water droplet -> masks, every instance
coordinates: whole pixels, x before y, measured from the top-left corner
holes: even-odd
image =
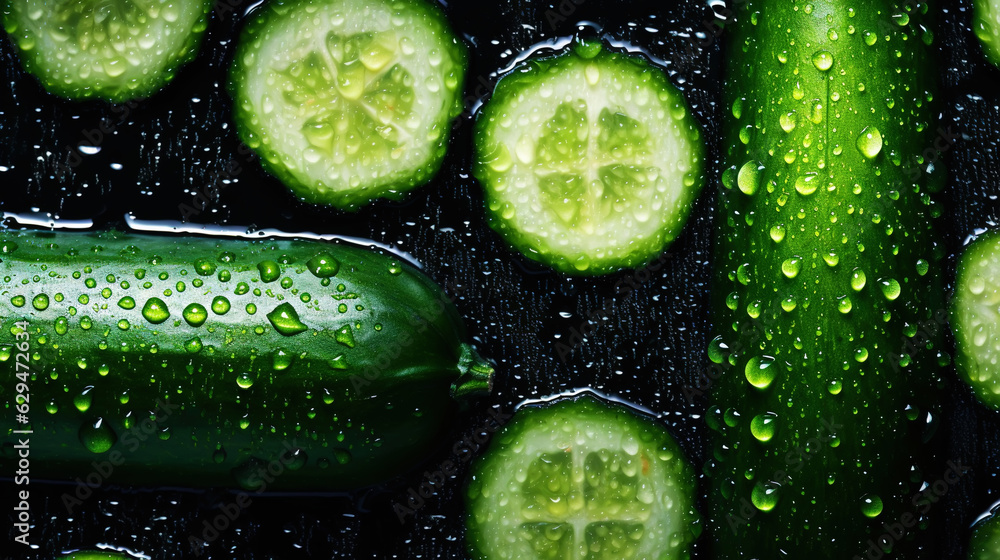
[[[355,347],[355,341],[352,327],[349,325],[344,325],[336,331],[335,338],[337,342],[351,348]]]
[[[287,452],[286,458],[282,460],[282,461],[290,471],[295,471],[300,469],[306,465],[308,457],[305,451],[300,448],[296,448]]]
[[[117,436],[104,419],[100,417],[92,421],[85,422],[79,431],[79,439],[86,449],[91,452],[96,454],[103,453],[111,449],[117,440]]]
[[[194,337],[184,342],[185,350],[189,353],[195,354],[200,352],[203,348],[203,343],[200,337]]]
[[[773,510],[777,503],[779,498],[780,485],[775,482],[770,481],[763,483],[757,483],[754,487],[751,494],[751,500],[754,506],[759,510],[763,512],[767,512]]]
[[[222,296],[216,296],[213,300],[211,306],[213,312],[218,315],[223,315],[227,313],[230,309],[231,305],[229,301],[226,297]]]
[[[86,386],[81,392],[74,396],[73,402],[76,409],[80,412],[87,412],[92,404],[93,397],[91,393],[93,389],[93,386]]]
[[[193,327],[199,327],[204,324],[208,317],[208,311],[204,306],[198,303],[191,303],[183,310],[182,315],[186,322]]]
[[[68,331],[69,327],[69,323],[68,319],[64,316],[60,316],[55,320],[54,325],[54,329],[58,335],[65,335]]]
[[[785,236],[785,225],[782,223],[775,225],[771,227],[769,233],[772,240],[776,243],[780,243],[784,240]]]
[[[49,298],[47,294],[39,294],[34,297],[32,301],[32,305],[35,309],[39,311],[43,311],[47,309],[49,305]]]
[[[852,272],[852,274],[850,282],[851,286],[854,291],[861,291],[865,287],[866,283],[866,276],[863,270],[859,268],[855,268]]]
[[[708,347],[708,356],[713,363],[719,364],[723,363],[728,352],[728,345],[725,343],[720,335],[713,338]]]
[[[832,380],[828,383],[827,388],[828,392],[832,395],[837,395],[841,393],[843,386],[841,380]]]
[[[862,363],[868,359],[869,353],[866,347],[858,347],[854,352],[854,358],[857,362]]]
[[[280,265],[276,262],[272,260],[266,260],[258,263],[257,268],[259,272],[261,280],[266,283],[277,281],[281,274]]]
[[[783,261],[781,267],[782,272],[787,278],[792,279],[796,277],[800,272],[802,259],[798,256],[793,256]]]
[[[151,297],[145,304],[141,312],[144,318],[151,323],[156,324],[160,324],[167,320],[170,316],[167,306],[163,300],[157,297]]]
[[[758,357],[754,355],[747,363],[745,367],[745,377],[751,385],[759,389],[765,389],[769,387],[775,378],[775,370],[772,366],[774,362],[774,358],[769,356]]]
[[[838,311],[843,314],[847,314],[851,312],[853,305],[851,299],[847,296],[843,296],[838,299]]]
[[[759,182],[759,172],[763,170],[763,166],[757,162],[750,160],[745,163],[741,168],[738,175],[737,182],[739,188],[744,194],[753,195],[757,190]]]
[[[242,372],[237,377],[237,385],[242,389],[248,389],[253,386],[256,379],[256,374],[249,372]]]
[[[880,279],[879,284],[882,292],[885,298],[890,301],[893,301],[898,298],[901,292],[900,284],[894,279],[890,278],[891,279]]]
[[[809,172],[796,178],[794,185],[795,188],[798,193],[804,196],[808,196],[812,194],[818,189],[817,172]]]
[[[929,270],[929,262],[923,259],[918,259],[916,262],[916,270],[918,275],[922,276],[926,275]]]
[[[348,464],[352,459],[352,455],[348,450],[340,448],[335,448],[333,451],[335,459],[339,464],[344,465]]]
[[[294,335],[302,332],[308,329],[306,325],[302,323],[294,307],[290,303],[286,302],[279,305],[271,312],[266,315],[270,322],[278,332],[286,336]]]
[[[201,276],[207,276],[211,275],[215,272],[216,268],[216,264],[209,259],[204,258],[196,260],[194,266],[197,274]]]
[[[24,306],[26,303],[26,298],[22,295],[15,295],[10,300],[12,305],[19,308]]]
[[[767,412],[756,416],[752,419],[750,428],[753,436],[760,442],[765,443],[771,440],[774,436],[777,425],[776,421],[777,415],[771,412]]]
[[[750,284],[751,276],[751,270],[750,272],[751,265],[748,263],[744,263],[739,266],[737,270],[737,278],[741,284],[746,285]]]
[[[878,129],[872,125],[862,130],[856,141],[856,147],[866,158],[871,159],[875,158],[880,152],[883,146],[883,139]]]
[[[281,371],[286,369],[292,365],[294,356],[282,348],[277,348],[273,354],[273,369],[277,371]]]
[[[829,70],[832,67],[834,60],[833,54],[825,50],[820,50],[813,54],[812,61],[815,67],[819,70],[824,72]]]
[[[781,305],[782,309],[786,312],[790,312],[794,310],[797,306],[797,301],[794,295],[789,295],[781,301]]]
[[[215,464],[220,464],[224,463],[227,457],[227,453],[223,446],[219,445],[219,446],[213,453],[212,459]]]
[[[782,113],[779,118],[779,123],[781,127],[786,133],[790,133],[796,126],[796,114],[793,110],[792,112]]]
[[[340,265],[339,261],[334,257],[327,253],[319,253],[307,262],[307,266],[312,274],[320,278],[325,278],[334,276],[338,273]]]
[[[866,517],[873,518],[881,514],[883,507],[883,503],[880,497],[876,494],[868,494],[861,498],[861,511]]]

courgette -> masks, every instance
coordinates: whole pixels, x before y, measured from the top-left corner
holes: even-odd
[[[392,255],[345,244],[298,240],[247,240],[189,237],[161,237],[134,234],[7,231],[0,236],[0,370],[12,381],[0,387],[5,412],[0,425],[5,442],[30,437],[31,478],[75,479],[110,464],[114,483],[183,486],[242,486],[249,489],[342,490],[378,482],[405,470],[432,448],[461,400],[490,390],[493,370],[465,341],[463,322],[441,289],[412,266]],[[0,467],[13,473],[17,458],[11,445],[4,445]],[[28,396],[27,424],[17,424],[18,391]],[[29,437],[13,433],[20,428],[34,431]]]
[[[26,70],[37,77],[48,91],[72,99],[96,98],[117,102],[149,96],[171,81],[179,68],[195,57],[208,24],[208,17],[213,5],[212,0],[3,0],[2,5],[3,24],[19,54]]]
[[[934,156],[936,73],[929,28],[934,16],[926,2],[879,0],[862,4],[845,0],[750,0],[738,13],[730,39],[723,101],[725,142],[715,251],[716,271],[712,306],[715,335],[707,351],[718,373],[706,419],[714,438],[708,469],[712,478],[709,499],[714,557],[732,559],[806,558],[813,556],[867,557],[908,548],[929,517],[912,501],[934,456],[940,369],[949,359],[937,342],[944,311],[939,242],[933,224],[941,212],[930,193],[941,186],[943,169]],[[905,514],[919,520],[898,537],[886,534]]]

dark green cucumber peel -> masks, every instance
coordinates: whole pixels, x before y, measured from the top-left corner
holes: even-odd
[[[18,322],[26,321],[29,347],[33,478],[67,479],[88,473],[92,462],[106,460],[115,452],[126,460],[114,470],[114,482],[173,486],[256,486],[255,468],[280,458],[288,462],[288,473],[267,484],[268,489],[306,490],[349,489],[381,481],[406,469],[431,449],[461,400],[490,391],[493,369],[465,342],[464,326],[453,305],[430,279],[392,255],[348,245],[294,240],[247,240],[22,231],[3,234],[0,275],[0,368],[12,379],[18,369]],[[14,424],[13,384],[0,387],[6,412],[0,426],[7,442],[21,425]],[[11,466],[17,457],[4,445],[0,465]]]
[[[72,99],[97,98],[115,102],[122,102],[151,95],[171,81],[179,68],[195,57],[208,24],[208,15],[214,5],[211,0],[5,0],[1,3],[4,27],[19,53],[22,64],[28,72],[37,77],[48,91]]]
[[[377,198],[401,199],[407,191],[429,182],[441,166],[450,138],[451,122],[462,110],[461,94],[467,62],[466,47],[451,30],[443,12],[426,0],[271,0],[254,13],[242,33],[230,75],[229,88],[235,102],[235,118],[240,139],[260,156],[262,165],[304,201],[353,210]]]
[[[920,460],[933,454],[933,434],[940,365],[948,363],[931,332],[919,332],[944,309],[939,246],[931,224],[941,212],[927,193],[941,183],[941,167],[914,170],[901,166],[933,145],[933,100],[937,76],[926,29],[933,17],[926,3],[878,1],[861,4],[845,0],[751,0],[739,12],[729,40],[727,81],[724,89],[725,151],[715,253],[718,271],[713,296],[715,335],[708,356],[725,370],[715,386],[707,418],[714,439],[709,500],[715,558],[804,558],[833,550],[846,559],[860,554],[906,511],[927,521],[910,503],[921,482]],[[924,338],[916,351],[905,351],[918,336]],[[897,552],[912,544],[895,543]],[[902,541],[913,540],[915,528]]]

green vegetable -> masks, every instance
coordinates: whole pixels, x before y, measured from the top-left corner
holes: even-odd
[[[451,31],[443,14],[424,0],[271,0],[253,16],[242,34],[231,74],[231,91],[235,100],[236,120],[241,139],[262,157],[263,165],[305,201],[353,209],[379,197],[398,199],[407,191],[428,182],[438,170],[447,149],[452,119],[459,114],[466,61],[466,49]]]
[[[970,541],[967,560],[996,560],[1000,559],[1000,522],[994,514],[976,523]]]
[[[956,286],[951,312],[951,324],[956,343],[956,365],[982,402],[994,408],[1000,408],[1000,366],[997,362],[1000,351],[1000,294],[996,287],[1000,281],[1000,235],[994,233],[978,239],[966,249],[959,264]]]
[[[713,320],[717,335],[708,348],[715,381],[707,420],[714,437],[709,498],[715,558],[806,558],[833,548],[844,558],[860,556],[905,514],[927,521],[923,507],[910,500],[922,481],[923,458],[933,458],[941,368],[950,362],[937,343],[946,315],[940,274],[942,253],[932,225],[941,212],[930,196],[944,181],[935,151],[934,97],[937,78],[927,26],[934,15],[925,2],[878,0],[864,4],[846,0],[751,0],[739,10],[730,37],[724,95],[724,163],[716,239]],[[914,527],[901,540],[887,539],[898,550],[913,538]]]
[[[149,96],[170,82],[179,68],[195,57],[213,5],[212,0],[3,0],[3,24],[27,71],[37,77],[49,92],[72,99],[98,98],[118,102]]]
[[[558,56],[530,61],[501,79],[491,100],[486,104],[477,121],[475,175],[485,187],[490,224],[524,255],[568,274],[601,274],[644,264],[661,252],[678,235],[702,182],[703,147],[698,127],[689,113],[683,96],[673,87],[662,71],[639,57],[607,51],[598,43],[585,42]]]
[[[670,559],[689,558],[688,546],[700,532],[699,516],[694,508],[696,485],[695,474],[670,434],[656,422],[633,413],[623,406],[606,404],[588,395],[546,406],[521,408],[495,437],[485,455],[475,461],[467,494],[467,541],[472,558],[484,560],[517,559]]]
[[[1000,65],[1000,0],[974,0],[974,6],[973,29],[982,44],[986,58],[995,65]]]
[[[61,556],[60,555],[59,560],[132,560],[133,557],[121,553],[113,552],[109,552],[98,550],[87,550],[85,551],[80,551]]]
[[[0,236],[0,368],[10,381],[0,388],[5,410],[0,429],[9,442],[15,429],[31,429],[32,478],[85,478],[98,464],[114,466],[108,476],[116,483],[182,486],[212,485],[291,490],[344,489],[375,483],[402,472],[433,448],[459,402],[491,389],[492,370],[465,341],[464,327],[453,305],[432,281],[394,256],[347,245],[305,241],[158,237],[115,233],[91,234],[18,231]],[[30,394],[28,425],[15,424],[17,392]],[[4,449],[0,466],[13,473],[17,457],[9,446]]]

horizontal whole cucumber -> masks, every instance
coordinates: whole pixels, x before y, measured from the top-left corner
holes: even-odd
[[[714,437],[709,501],[714,557],[730,559],[832,557],[881,557],[891,550],[894,558],[932,557],[934,539],[918,533],[928,526],[930,509],[914,498],[923,483],[942,472],[933,466],[940,372],[949,359],[938,346],[939,318],[945,312],[939,262],[943,253],[932,225],[941,212],[928,194],[940,186],[942,168],[922,159],[934,144],[936,71],[928,29],[935,14],[925,2],[880,0],[863,4],[841,0],[750,0],[739,10],[730,39],[724,97],[724,164],[716,240],[717,273],[712,303],[715,334],[707,353],[722,371],[713,390],[707,420]],[[905,518],[906,531],[886,535]]]
[[[0,233],[0,370],[10,382],[0,385],[5,412],[0,422],[4,440],[0,469],[15,472],[17,430],[30,430],[31,479],[71,479],[89,474],[95,464],[113,465],[113,483],[183,486],[240,486],[250,489],[345,490],[383,481],[413,465],[431,449],[462,400],[491,390],[493,369],[465,341],[464,324],[442,290],[423,274],[393,255],[344,244],[296,240],[246,240],[105,233],[10,231]],[[15,423],[23,403],[28,424]]]

